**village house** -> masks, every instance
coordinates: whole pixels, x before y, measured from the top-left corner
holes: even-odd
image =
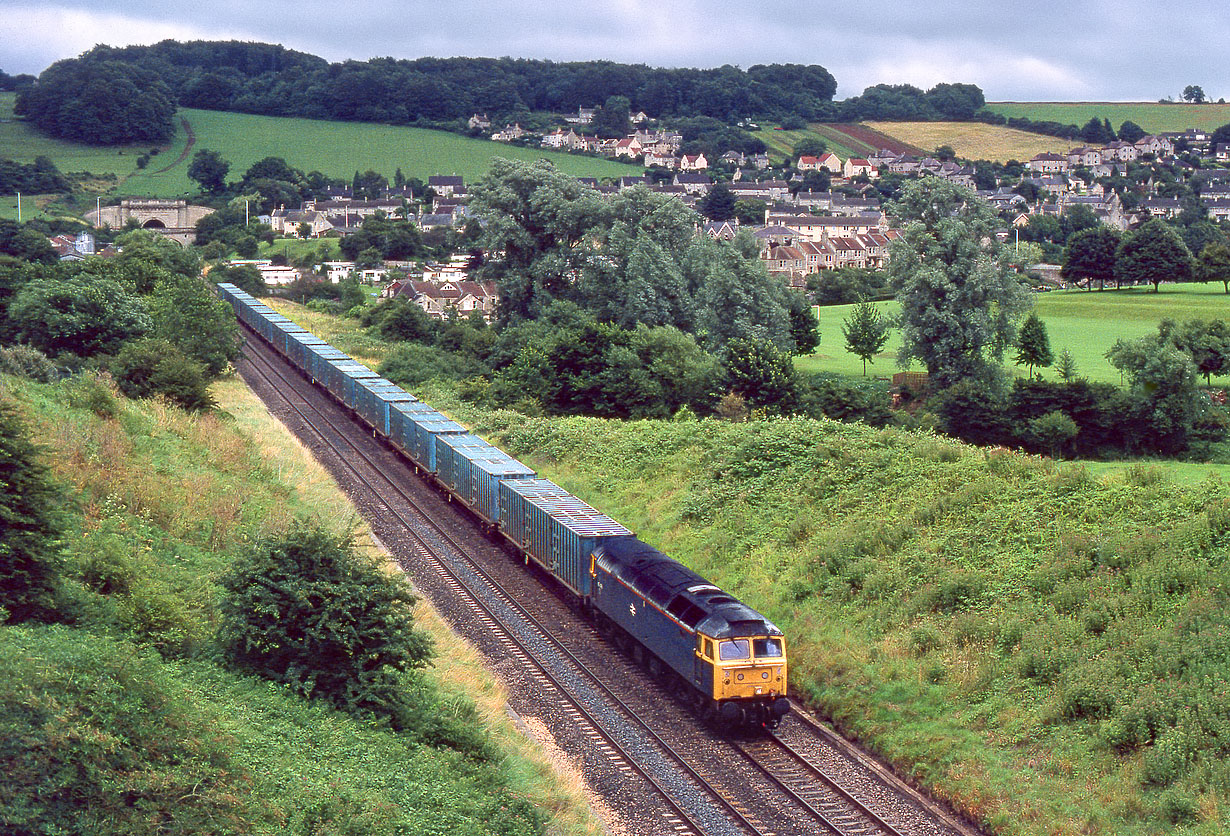
[[[859,176],[865,176],[870,179],[874,179],[878,177],[878,171],[867,159],[855,158],[852,157],[846,160],[842,168],[842,173],[845,178],[850,179]]]
[[[486,114],[478,114],[476,113],[468,120],[467,125],[470,130],[486,130],[491,127],[491,123]]]
[[[417,281],[407,281],[401,284],[396,291],[397,295],[409,298],[430,316],[437,319],[444,319],[452,311],[463,317],[476,310],[488,321],[493,314],[498,297],[494,282],[482,283],[464,280],[447,280],[441,282]]]
[[[595,114],[596,108],[592,107],[591,108],[579,107],[576,116],[568,116],[563,119],[566,123],[585,126],[592,123]]]
[[[683,155],[679,161],[679,168],[683,171],[700,171],[708,168],[708,162],[703,154],[695,155]]]
[[[703,196],[709,192],[713,184],[708,175],[698,171],[681,171],[674,176],[672,180],[673,185],[682,187],[687,194]]]
[[[507,142],[522,138],[527,133],[517,122],[512,125],[507,125],[500,131],[493,133],[491,137],[492,141]]]
[[[451,196],[465,192],[464,182],[462,176],[450,175],[429,175],[427,186],[440,196]]]
[[[1036,154],[1026,165],[1031,170],[1042,174],[1066,173],[1069,167],[1068,158],[1063,155],[1047,152]]]

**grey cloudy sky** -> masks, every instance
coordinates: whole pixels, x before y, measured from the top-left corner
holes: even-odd
[[[54,60],[77,55],[96,44],[146,44],[165,39],[236,39],[279,43],[335,61],[376,57],[505,56],[559,60],[603,59],[670,67],[750,66],[759,63],[816,63],[827,67],[839,81],[838,98],[856,95],[874,83],[909,83],[925,88],[941,81],[978,83],[990,100],[1150,100],[1179,95],[1186,84],[1199,84],[1213,98],[1230,97],[1230,63],[1223,57],[1230,30],[1230,6],[1223,0],[1031,0],[923,0],[856,4],[790,0],[332,0],[205,0],[174,3],[135,0],[0,0],[0,70],[36,74]]]

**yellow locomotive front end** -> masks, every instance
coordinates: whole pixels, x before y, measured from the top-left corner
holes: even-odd
[[[762,723],[773,727],[790,710],[786,696],[788,666],[783,637],[779,635],[726,638],[714,642],[713,695],[719,706],[719,716],[729,721],[741,720],[746,723]]]

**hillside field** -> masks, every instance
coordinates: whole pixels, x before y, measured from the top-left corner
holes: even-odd
[[[1180,321],[1192,319],[1230,319],[1230,298],[1219,283],[1201,284],[1163,285],[1157,294],[1146,288],[1099,291],[1066,290],[1035,294],[1035,310],[1046,325],[1052,350],[1057,354],[1066,348],[1073,354],[1079,375],[1093,381],[1121,384],[1120,374],[1105,358],[1106,351],[1119,339],[1134,339],[1156,331],[1157,324],[1164,318]],[[830,372],[854,376],[862,375],[862,361],[846,351],[841,327],[854,305],[818,307],[822,343],[816,352],[795,361],[796,367],[806,373]],[[888,376],[900,370],[895,361],[900,345],[899,332],[895,331],[886,348],[867,369],[870,376]],[[896,315],[899,309],[895,302],[887,301],[877,305],[885,315]],[[1054,372],[1043,370],[1044,377],[1053,377]]]
[[[781,130],[768,126],[755,134],[768,148],[770,156],[776,165],[780,158],[789,159],[793,158],[793,146],[802,139],[807,137],[819,139],[825,143],[827,150],[836,154],[843,159],[853,156],[862,156],[863,150],[846,144],[839,137],[833,136],[830,132],[823,130],[824,125],[814,124],[805,130]]]
[[[487,173],[491,159],[498,156],[522,160],[549,159],[563,172],[576,176],[610,178],[642,173],[639,167],[598,158],[524,148],[427,129],[385,125],[271,117],[181,108],[176,115],[177,131],[171,142],[140,171],[136,166],[136,157],[150,149],[147,145],[117,148],[99,148],[49,139],[12,117],[13,93],[1,93],[0,98],[0,156],[28,163],[41,154],[50,157],[62,171],[117,175],[119,179],[118,194],[175,197],[197,192],[197,185],[186,176],[189,163],[196,150],[207,149],[219,152],[230,164],[229,179],[236,179],[255,162],[267,156],[279,156],[301,171],[320,171],[331,177],[350,179],[356,171],[376,170],[391,179],[399,166],[405,176],[424,179],[433,174],[458,174],[473,183]],[[186,158],[179,160],[188,143],[188,135],[180,120],[186,120],[195,136]],[[15,212],[15,201],[4,197],[2,216]]]
[[[1009,160],[1026,161],[1038,153],[1063,151],[1076,144],[1066,140],[1000,126],[971,122],[868,122],[868,126],[890,136],[930,152],[942,145],[950,145],[961,159],[1004,162]]]
[[[987,109],[1008,117],[1023,117],[1038,121],[1054,121],[1066,124],[1084,125],[1091,117],[1108,118],[1116,131],[1124,121],[1132,121],[1148,132],[1181,131],[1189,127],[1211,130],[1230,122],[1230,104],[1200,104],[1144,102],[987,102]]]

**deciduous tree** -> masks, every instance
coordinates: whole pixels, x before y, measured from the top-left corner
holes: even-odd
[[[873,356],[881,351],[888,340],[891,328],[889,321],[881,315],[877,307],[869,301],[862,301],[855,306],[850,315],[843,323],[842,332],[845,339],[847,351],[860,357],[863,363],[864,378],[867,373],[867,364],[873,361]]]
[[[1115,280],[1129,284],[1151,284],[1157,293],[1162,281],[1182,282],[1192,280],[1193,259],[1185,243],[1172,227],[1159,219],[1152,219],[1122,241],[1117,250],[1115,269]]]
[[[215,194],[224,191],[226,187],[225,179],[230,167],[229,163],[217,151],[202,149],[195,154],[188,170],[188,177],[197,182],[205,192]]]
[[[1085,281],[1088,290],[1092,290],[1094,281],[1098,283],[1100,289],[1104,290],[1106,282],[1114,280],[1118,248],[1122,238],[1119,232],[1109,227],[1101,226],[1080,231],[1070,237],[1064,250],[1061,276],[1076,281]]]
[[[1022,324],[1017,339],[1018,352],[1014,361],[1019,365],[1024,363],[1027,367],[1027,373],[1031,378],[1035,367],[1043,368],[1049,366],[1054,359],[1045,325],[1035,313],[1031,312]]]
[[[1197,261],[1195,275],[1197,281],[1206,282],[1222,281],[1226,293],[1230,294],[1230,247],[1223,243],[1212,243],[1207,245],[1201,250]]]
[[[999,220],[993,209],[968,189],[934,177],[906,184],[901,197],[889,210],[906,225],[901,238],[893,243],[889,273],[901,307],[902,350],[898,361],[904,365],[916,360],[924,364],[934,384],[942,388],[964,379],[987,379],[995,376],[1004,351],[1016,338],[1018,321],[1032,303],[1030,295],[1006,262],[993,234]]]

